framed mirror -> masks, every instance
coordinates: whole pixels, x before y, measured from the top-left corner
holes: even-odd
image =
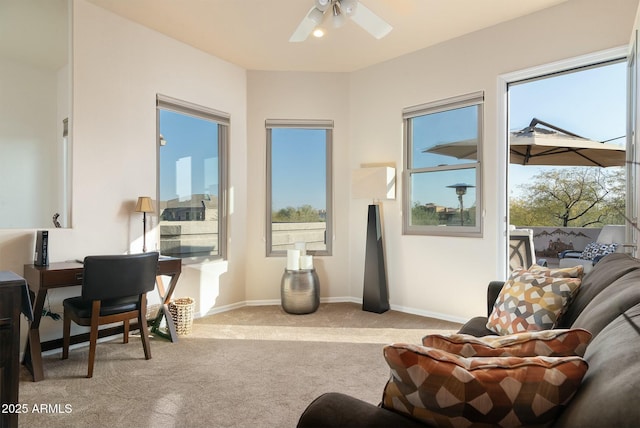
[[[0,5],[0,136],[0,228],[50,228],[71,226],[71,189],[70,185],[71,159],[70,119],[71,107],[71,31],[71,5],[69,0],[3,0]]]

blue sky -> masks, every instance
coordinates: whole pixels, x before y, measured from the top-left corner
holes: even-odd
[[[626,61],[527,83],[510,86],[509,111],[510,130],[517,130],[526,127],[534,117],[584,137],[597,141],[605,141],[616,138],[612,143],[624,147],[626,143],[625,138],[617,138],[626,136]],[[516,165],[509,165],[510,195],[516,196],[520,193],[518,186],[527,183],[534,174],[553,167],[536,167]]]
[[[160,132],[167,143],[160,149],[160,168],[162,172],[160,176],[160,199],[165,201],[194,194],[202,194],[206,193],[217,196],[218,170],[217,166],[218,138],[218,125],[214,122],[185,115],[166,110],[160,110]],[[193,176],[191,180],[186,180],[187,175]]]
[[[624,138],[626,130],[626,61],[604,66],[513,85],[509,88],[509,126],[511,132],[527,127],[534,117],[595,141],[602,141],[618,138],[610,143],[624,146],[626,142]],[[457,160],[450,156],[427,154],[421,150],[438,144],[475,138],[474,118],[468,108],[433,115],[433,121],[426,116],[414,121],[414,138],[417,142],[414,148],[414,166],[421,166],[447,164],[454,165],[474,161]],[[437,173],[435,178],[419,177],[414,182],[412,200],[424,203],[433,203],[449,207],[458,207],[458,201],[454,191],[446,187],[450,181],[476,184],[471,169],[456,175]],[[529,182],[533,176],[541,171],[558,167],[544,167],[509,165],[509,195],[514,196],[521,194],[520,186]],[[470,188],[465,198],[465,206],[469,206],[475,199],[475,192]],[[448,131],[442,135],[429,132],[429,127],[435,124]]]
[[[624,136],[626,131],[626,62],[614,64],[511,86],[509,93],[509,124],[512,131],[524,128],[535,117],[587,138],[602,141]],[[161,149],[162,180],[160,184],[161,200],[173,199],[190,187],[191,193],[215,193],[217,182],[217,124],[205,120],[161,110],[161,131],[168,144]],[[272,141],[273,177],[273,209],[309,204],[317,208],[325,208],[325,131],[288,128],[273,129]],[[414,160],[418,165],[447,163],[451,165],[466,163],[451,157],[420,153],[422,149],[444,141],[455,141],[476,137],[474,108],[464,108],[441,115],[432,115],[448,130],[447,135],[429,134],[432,119],[415,120],[415,135],[422,138],[414,153]],[[462,182],[475,185],[473,170],[465,170],[455,174],[443,174],[439,177],[422,177],[415,183],[413,201],[430,202],[450,207],[458,207],[458,201],[454,190],[445,186]],[[509,165],[510,195],[517,196],[519,184],[524,184],[545,167]],[[177,164],[190,168],[195,178],[186,185],[175,174]],[[472,187],[465,197],[465,206],[475,200],[475,191]],[[191,145],[192,159],[184,159],[188,155],[183,142]],[[624,137],[611,142],[625,146]]]
[[[307,204],[319,209],[326,209],[326,131],[321,129],[273,128],[272,133],[272,205],[274,210],[289,207],[299,207]]]

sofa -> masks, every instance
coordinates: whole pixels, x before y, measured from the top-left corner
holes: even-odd
[[[574,395],[549,426],[556,427],[636,427],[640,425],[640,261],[626,254],[614,253],[604,257],[582,280],[579,290],[563,313],[555,328],[588,330],[592,336],[585,349],[583,358],[588,363],[588,369]],[[424,423],[404,415],[341,393],[328,392],[315,399],[303,412],[298,423],[298,428],[319,427],[425,427]],[[485,326],[504,282],[494,281],[488,285],[487,300],[488,316],[474,317],[461,327],[459,333],[481,337],[496,334]],[[381,396],[385,386],[380,385]]]

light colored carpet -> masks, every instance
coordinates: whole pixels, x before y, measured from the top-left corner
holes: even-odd
[[[393,311],[377,314],[362,311],[359,305],[347,303],[322,304],[316,313],[305,315],[289,315],[279,306],[245,307],[196,320],[191,334],[174,343],[156,337],[151,340],[152,360],[145,360],[139,337],[132,337],[129,344],[123,345],[120,338],[98,344],[94,378],[86,379],[88,348],[72,349],[68,360],[60,360],[60,353],[44,356],[45,380],[34,384],[25,368],[21,367],[20,402],[27,404],[28,412],[18,417],[20,427],[295,427],[301,413],[312,400],[323,393],[333,391],[349,394],[374,404],[379,403],[389,370],[382,355],[382,345],[394,342],[417,343],[427,333],[456,331],[461,325]],[[45,409],[40,414],[33,409]]]

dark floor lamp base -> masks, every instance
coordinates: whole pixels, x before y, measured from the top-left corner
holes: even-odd
[[[369,312],[382,313],[390,309],[389,304],[385,262],[381,227],[380,220],[379,206],[373,204],[368,207],[367,237],[366,242],[365,265],[364,279],[363,302],[362,309]]]

